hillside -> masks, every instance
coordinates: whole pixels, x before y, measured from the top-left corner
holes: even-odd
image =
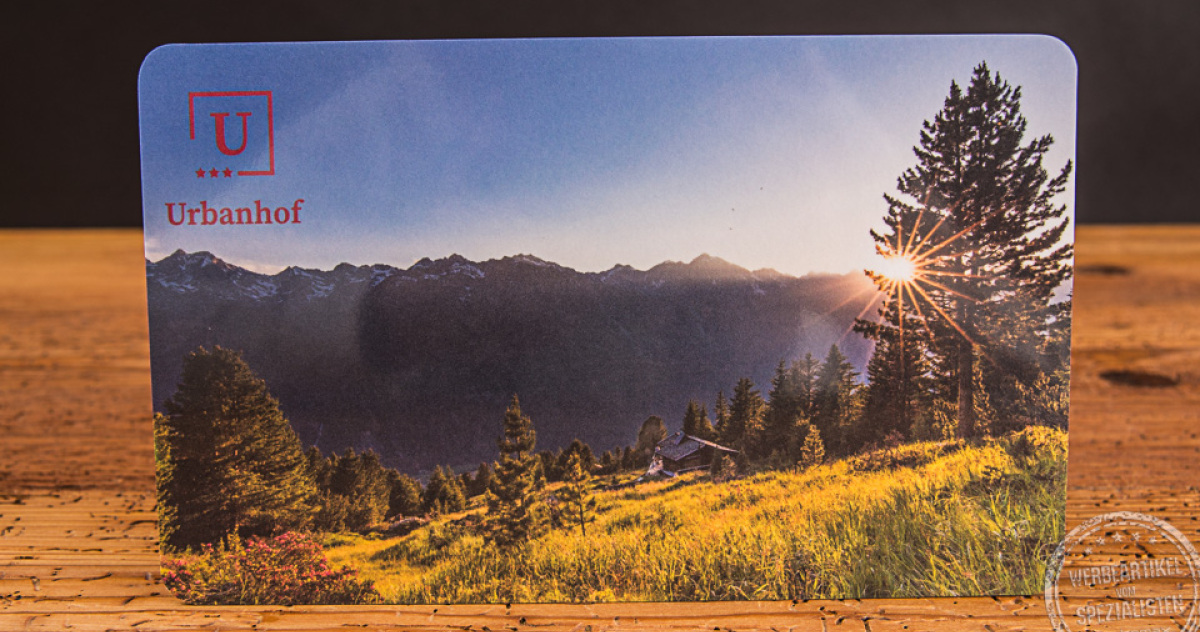
[[[1066,433],[1034,426],[1017,434],[970,444],[955,442],[909,444],[801,471],[769,471],[726,483],[713,483],[706,472],[606,492],[604,479],[596,484],[597,517],[584,538],[577,529],[559,528],[529,543],[528,548],[509,554],[487,545],[471,526],[483,508],[443,517],[403,537],[382,539],[345,534],[328,536],[331,561],[360,569],[364,578],[373,579],[386,600],[397,603],[503,603],[633,601],[756,600],[1032,594],[1041,590],[1047,558],[1064,533],[1063,512],[1066,465]]]

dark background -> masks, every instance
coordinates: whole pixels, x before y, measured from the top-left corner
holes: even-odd
[[[839,2],[768,0],[714,1],[440,0],[240,2],[199,0],[184,2],[46,2],[16,10],[6,9],[4,32],[3,164],[0,168],[0,226],[141,226],[136,79],[142,58],[157,45],[175,42],[205,42],[512,37],[917,33],[1044,33],[1059,37],[1074,50],[1079,66],[1077,216],[1080,222],[1176,222],[1200,220],[1192,189],[1200,172],[1200,43],[1200,2],[1193,0],[952,0]]]

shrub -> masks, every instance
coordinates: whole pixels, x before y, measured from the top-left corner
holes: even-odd
[[[1020,430],[1009,433],[1005,438],[1006,448],[1014,457],[1025,458],[1043,455],[1060,458],[1064,458],[1067,450],[1066,434],[1061,431],[1043,426],[1030,426]]]
[[[1067,456],[1068,445],[1066,432],[1058,429],[1042,426],[1030,426],[1021,430],[1012,432],[1002,438],[1002,443],[1006,449],[1029,475],[1039,479],[1052,479],[1061,476]]]
[[[169,560],[165,563],[164,584],[186,603],[200,605],[269,605],[352,604],[377,603],[382,599],[371,582],[358,580],[356,571],[347,567],[336,570],[331,568],[320,545],[303,534],[290,532],[271,538],[251,538],[243,542],[234,535],[218,545],[204,544],[199,554]]]

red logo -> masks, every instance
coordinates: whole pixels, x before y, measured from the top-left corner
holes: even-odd
[[[275,172],[273,122],[273,100],[271,91],[232,91],[228,92],[188,92],[190,140],[199,141],[203,150],[201,161],[195,172],[197,178],[229,178],[235,176],[272,176]]]

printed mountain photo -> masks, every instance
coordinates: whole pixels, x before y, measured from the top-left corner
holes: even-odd
[[[1030,594],[1041,590],[1047,558],[1064,534],[1073,260],[1074,61],[1060,41],[1041,36],[723,38],[336,43],[165,47],[146,59],[141,80],[147,274],[159,518],[165,582],[180,599],[195,604],[479,604],[826,599]]]

